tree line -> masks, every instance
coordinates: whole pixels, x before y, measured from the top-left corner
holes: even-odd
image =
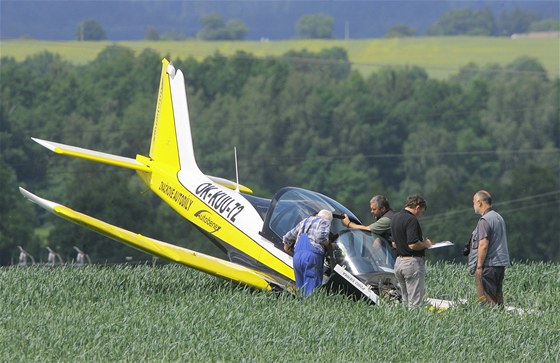
[[[454,36],[458,35],[475,36],[510,36],[517,33],[552,31],[560,31],[560,19],[556,17],[543,18],[534,12],[517,8],[510,10],[505,10],[495,15],[490,8],[486,7],[475,10],[465,7],[446,12],[428,28],[426,35],[433,36]],[[237,19],[225,20],[222,14],[214,13],[200,17],[201,29],[196,33],[196,38],[209,41],[220,40],[244,40],[249,31],[248,26],[242,21]],[[334,39],[334,17],[324,13],[317,13],[300,17],[295,24],[295,37],[306,39]],[[93,19],[86,19],[78,24],[76,31],[76,40],[80,41],[89,40],[107,40],[107,35],[100,23]],[[167,40],[178,40],[183,37],[175,32],[161,34],[155,26],[147,26],[143,39],[152,41]],[[385,38],[417,36],[417,31],[406,24],[395,24],[385,32]]]
[[[457,246],[430,254],[434,258],[462,261],[460,251],[478,220],[472,209],[472,194],[482,188],[493,194],[495,207],[506,219],[511,256],[517,260],[560,260],[558,226],[560,222],[560,79],[550,79],[540,63],[529,57],[518,58],[507,66],[469,64],[445,81],[430,79],[424,69],[417,67],[385,67],[365,78],[350,67],[345,49],[333,48],[316,53],[291,51],[285,57],[258,59],[240,51],[232,58],[216,54],[201,61],[192,58],[171,60],[185,74],[196,156],[204,173],[235,180],[233,148],[237,148],[240,182],[252,188],[257,196],[270,198],[280,186],[298,186],[327,194],[351,209],[366,223],[371,223],[368,200],[375,194],[386,194],[394,209],[400,209],[408,194],[421,193],[428,199],[428,213],[421,221],[426,235],[435,241],[452,240]],[[130,157],[148,154],[156,101],[162,55],[147,49],[137,55],[132,50],[115,45],[106,48],[93,62],[76,66],[47,51],[19,62],[2,57],[0,73],[0,186],[0,264],[12,264],[20,246],[45,262],[48,246],[68,260],[75,246],[85,250],[94,261],[123,261],[127,255],[139,260],[147,256],[47,213],[21,197],[18,186],[87,214],[141,234],[216,255],[222,253],[167,206],[154,197],[131,171],[52,154],[30,140],[30,136]]]

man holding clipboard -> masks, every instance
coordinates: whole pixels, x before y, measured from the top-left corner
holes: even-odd
[[[422,305],[424,299],[425,289],[425,259],[424,261],[425,250],[432,246],[432,242],[428,239],[424,239],[418,219],[425,211],[427,208],[426,200],[420,195],[410,195],[406,200],[404,209],[395,214],[392,219],[391,230],[392,236],[396,250],[397,257],[394,268],[395,274],[401,288],[402,296],[402,302],[410,308]]]

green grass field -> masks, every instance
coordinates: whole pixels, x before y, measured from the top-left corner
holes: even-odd
[[[0,306],[0,362],[116,362],[243,362],[298,362],[302,361],[325,362],[558,362],[560,358],[560,282],[560,265],[548,263],[515,264],[506,271],[505,291],[506,303],[531,311],[521,315],[501,310],[480,307],[471,302],[442,312],[431,312],[425,309],[409,311],[400,306],[386,303],[377,306],[322,292],[302,301],[287,294],[277,294],[250,290],[175,264],[154,267],[146,265],[134,267],[118,266],[0,268],[1,293]],[[474,287],[464,265],[437,263],[428,265],[427,288],[429,297],[453,299],[473,298]]]
[[[193,57],[200,60],[219,51],[223,55],[230,56],[240,49],[258,57],[279,56],[290,50],[307,50],[313,52],[332,47],[343,47],[348,51],[349,57],[354,66],[366,76],[386,65],[402,66],[417,65],[425,69],[433,78],[444,79],[451,74],[457,73],[460,68],[470,62],[483,66],[489,64],[507,65],[520,56],[529,56],[537,58],[553,78],[560,76],[560,43],[558,39],[516,39],[489,37],[419,37],[417,38],[350,40],[294,40],[261,42],[255,41],[220,42],[207,42],[194,40],[178,41],[149,41],[95,42],[16,40],[1,41],[0,46],[1,56],[8,56],[20,61],[31,55],[47,50],[61,55],[65,59],[80,65],[92,61],[102,49],[112,44],[118,44],[139,52],[147,48],[155,50],[163,56],[168,55],[173,59]]]

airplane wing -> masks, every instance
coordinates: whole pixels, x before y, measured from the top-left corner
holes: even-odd
[[[20,192],[28,199],[54,214],[120,242],[147,253],[173,261],[215,276],[244,284],[261,290],[272,290],[272,286],[281,286],[274,279],[258,271],[227,261],[141,235],[115,226],[73,210],[64,206],[39,197],[20,187]]]

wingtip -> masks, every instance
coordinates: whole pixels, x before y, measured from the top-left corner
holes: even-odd
[[[28,199],[30,199],[29,196],[32,195],[32,194],[25,189],[21,187],[19,187],[19,190],[22,195]]]
[[[60,204],[58,204],[50,201],[39,197],[21,187],[19,187],[20,193],[26,198],[32,202],[36,204],[49,211],[54,211],[54,208]]]
[[[44,140],[36,138],[31,137],[31,139],[39,144],[44,147],[54,152],[56,152],[55,147],[51,142]]]

